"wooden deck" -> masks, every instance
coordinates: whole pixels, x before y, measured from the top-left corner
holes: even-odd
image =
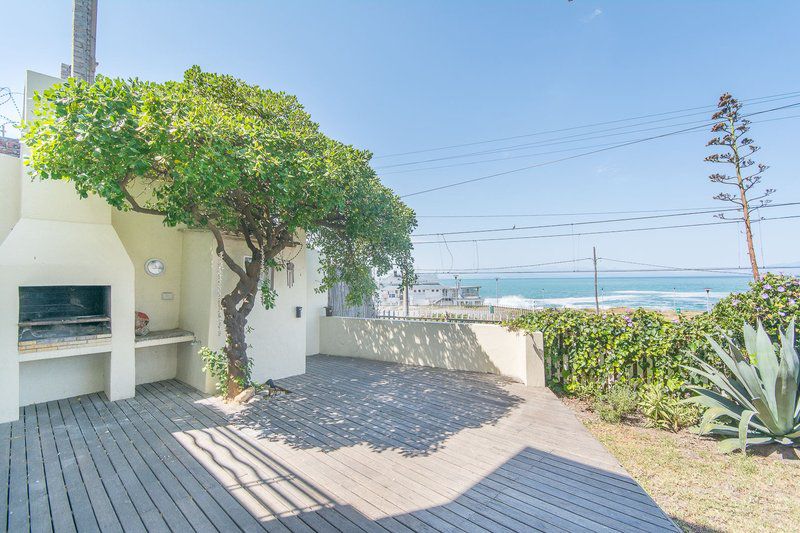
[[[528,388],[496,376],[440,370],[318,355],[308,359],[308,374],[280,381],[293,393],[255,400],[237,411],[174,380],[139,387],[135,399],[110,403],[98,394],[23,408],[20,421],[0,426],[0,524],[9,531],[258,531],[616,531],[675,531],[675,526],[607,452],[548,390]]]

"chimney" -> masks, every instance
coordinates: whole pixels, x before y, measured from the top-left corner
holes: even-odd
[[[97,0],[74,0],[73,25],[72,67],[71,72],[72,76],[85,80],[90,83],[94,83],[96,64]]]

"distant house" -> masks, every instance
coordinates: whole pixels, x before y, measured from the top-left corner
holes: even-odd
[[[480,286],[472,286],[462,285],[457,281],[456,286],[449,286],[442,284],[436,274],[418,274],[416,282],[409,290],[409,305],[422,306],[478,306],[483,305],[483,299],[480,295]],[[403,305],[403,291],[400,287],[401,279],[399,272],[394,272],[378,280],[379,292],[379,306],[386,307]]]

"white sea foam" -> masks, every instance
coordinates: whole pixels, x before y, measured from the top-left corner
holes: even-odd
[[[658,291],[636,290],[619,290],[613,292],[617,294],[636,295],[646,295],[658,297],[669,298],[677,297],[678,298],[706,298],[706,291]],[[708,293],[708,297],[719,299],[728,295],[730,293],[712,291]]]
[[[616,291],[603,294],[600,298],[600,308],[623,307],[644,307],[654,309],[673,309],[677,307],[701,307],[707,297],[704,292],[639,291]],[[508,295],[497,298],[484,298],[487,305],[525,309],[532,309],[546,307],[585,308],[595,307],[595,299],[593,295],[583,296],[530,298],[519,295]],[[727,293],[713,292],[707,296],[712,303],[727,295]]]

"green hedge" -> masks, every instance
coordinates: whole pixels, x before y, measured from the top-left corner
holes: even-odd
[[[627,314],[611,313],[598,314],[586,310],[564,309],[547,309],[530,313],[507,323],[510,328],[531,332],[542,331],[545,338],[546,372],[549,385],[564,387],[568,392],[582,385],[597,385],[605,389],[614,382],[649,383],[662,384],[673,390],[693,378],[680,366],[689,362],[689,354],[694,354],[717,367],[718,363],[706,340],[706,335],[720,336],[724,333],[738,339],[744,322],[753,324],[760,319],[769,333],[776,336],[778,327],[785,327],[800,311],[800,277],[767,274],[762,280],[751,284],[749,291],[730,295],[716,304],[712,311],[692,317],[668,318],[661,312],[639,309]]]

